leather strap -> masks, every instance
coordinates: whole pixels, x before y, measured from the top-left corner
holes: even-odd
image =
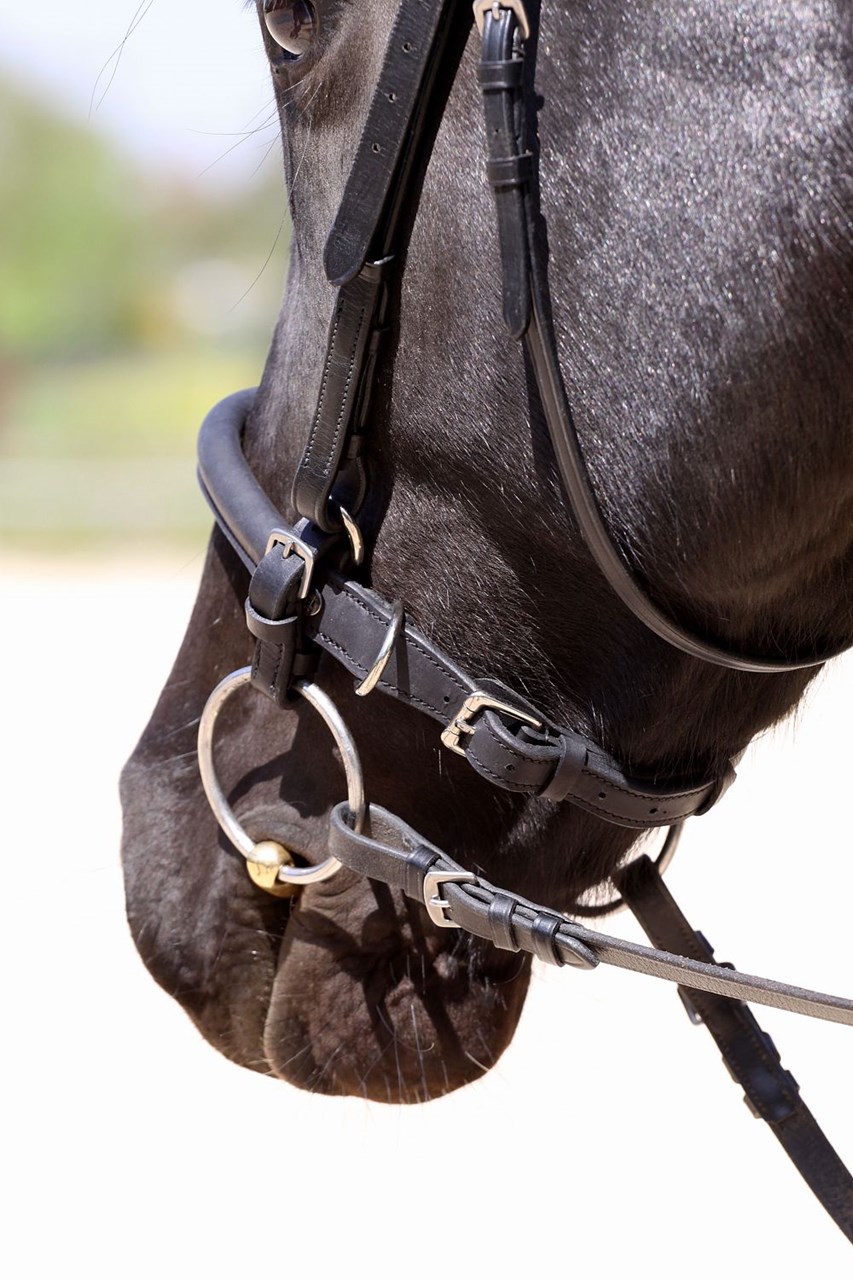
[[[594,961],[668,980],[695,991],[754,1002],[805,1015],[853,1026],[853,1001],[748,974],[702,959],[644,946],[594,931],[566,917],[477,878],[464,882],[449,881],[441,887],[446,922],[500,946],[511,936],[517,948],[537,955],[533,934],[542,930],[541,920],[554,921],[549,950],[574,967],[593,967],[578,957],[591,954]],[[343,802],[331,812],[328,852],[360,875],[383,882],[423,901],[423,871],[413,885],[410,855],[414,850],[429,850],[433,857],[428,870],[449,875],[465,874],[461,867],[391,812],[371,804],[361,833],[353,832],[348,806]],[[497,914],[494,903],[503,900]]]
[[[328,280],[340,286],[355,278],[371,257],[385,257],[393,251],[391,241],[409,181],[416,151],[428,110],[443,114],[444,102],[434,100],[437,67],[444,61],[448,91],[458,62],[448,56],[452,10],[465,15],[466,30],[471,25],[470,11],[456,0],[401,0],[388,43],[364,128],[336,217],[325,247],[324,264]]]
[[[337,503],[355,513],[363,500],[365,484],[360,445],[373,387],[373,371],[384,332],[387,297],[385,277],[392,258],[364,265],[356,277],[339,290],[329,330],[325,360],[314,420],[293,482],[292,501],[297,511],[327,533],[341,529],[340,516],[329,506],[334,488]],[[348,466],[342,469],[346,449]],[[353,431],[358,443],[353,447]]]
[[[247,569],[252,572],[263,557],[270,532],[282,524],[279,512],[255,478],[246,461],[243,451],[243,434],[258,388],[250,388],[229,395],[215,405],[207,414],[200,429],[197,444],[197,475],[201,491],[219,527]]]
[[[325,265],[329,279],[340,286],[331,320],[317,405],[309,436],[293,482],[292,501],[297,511],[327,533],[341,530],[340,506],[352,514],[358,512],[365,495],[366,478],[361,456],[380,345],[387,329],[388,290],[387,279],[392,264],[399,220],[412,191],[415,163],[427,137],[429,113],[440,120],[462,48],[461,41],[452,55],[453,11],[464,12],[455,0],[402,0],[386,49],[383,66],[337,216],[325,248]]]
[[[508,791],[555,801],[567,800],[607,821],[638,829],[669,825],[712,807],[736,776],[730,764],[719,778],[681,781],[663,780],[646,781],[632,778],[602,749],[569,728],[557,724],[514,691],[494,680],[473,678],[421,632],[407,616],[376,688],[434,718],[444,730],[454,723],[471,694],[480,693],[538,722],[540,729],[513,721],[512,717],[486,708],[472,716],[459,740],[467,761],[482,777]],[[218,404],[205,420],[199,438],[199,463],[203,489],[219,522],[250,568],[263,560],[271,530],[288,528],[260,489],[240,449],[244,416],[252,401],[244,392]],[[374,664],[392,621],[392,605],[371,590],[335,571],[325,558],[312,582],[320,598],[311,597],[316,611],[303,619],[302,639],[312,640],[362,681]],[[280,624],[283,601],[293,599],[293,591],[280,584],[279,596],[261,598],[258,586],[250,592],[249,626],[259,640],[274,643],[275,628],[262,633],[262,623]],[[256,683],[278,702],[284,698],[288,659],[270,649],[256,657]],[[281,635],[294,654],[297,632]],[[335,545],[315,535],[318,547]]]
[[[851,647],[845,643],[824,653],[785,659],[768,658],[740,653],[692,633],[662,612],[632,573],[614,541],[597,502],[573,420],[563,380],[554,328],[539,205],[538,152],[525,140],[521,123],[513,127],[519,109],[516,73],[507,73],[506,58],[524,59],[524,44],[518,40],[519,24],[515,10],[499,7],[484,14],[480,78],[484,93],[487,148],[490,159],[487,175],[493,183],[504,276],[504,315],[511,335],[523,335],[567,499],[581,534],[601,573],[625,605],[643,624],[669,644],[691,656],[721,667],[756,673],[776,673],[819,666]],[[523,288],[529,260],[530,304],[519,299],[518,291]],[[535,117],[532,92],[527,95],[527,117],[531,131]],[[495,180],[494,174],[516,174],[507,184]],[[530,312],[529,324],[522,325],[526,305]],[[500,167],[493,169],[499,148]],[[528,83],[521,72],[521,85]]]
[[[555,801],[566,799],[610,822],[640,829],[668,825],[709,808],[735,778],[731,766],[722,779],[702,780],[698,785],[642,783],[627,776],[612,757],[570,729],[555,724],[519,695],[498,681],[472,679],[407,618],[376,689],[417,708],[447,728],[469,696],[478,690],[539,720],[543,729],[511,728],[508,717],[486,709],[472,720],[465,741],[465,758],[480,775],[503,789],[528,796],[541,795]],[[391,607],[384,599],[359,584],[330,574],[322,590],[323,610],[306,624],[309,635],[357,678],[362,680],[373,664],[391,623]]]
[[[523,150],[524,117],[522,88],[524,65],[521,55],[513,57],[515,17],[509,10],[501,10],[496,21],[492,15],[484,27],[481,61],[478,76],[483,96],[488,159],[486,173],[494,193],[501,261],[504,321],[512,337],[521,338],[528,328],[530,313],[529,249],[522,188],[533,176],[533,157]]]
[[[770,1036],[762,1030],[748,1006],[741,1001],[683,987],[678,988],[693,1021],[702,1021],[717,1043],[730,1074],[745,1090],[745,1101],[754,1115],[766,1122],[818,1199],[849,1240],[853,1241],[853,1179],[801,1097],[796,1080],[782,1067],[780,1057]],[[714,951],[702,934],[693,930],[666,887],[652,861],[642,856],[612,878],[653,944],[706,963],[714,963]]]

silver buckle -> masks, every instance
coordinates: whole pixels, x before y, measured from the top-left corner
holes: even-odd
[[[299,599],[307,598],[310,588],[315,560],[315,552],[310,546],[291,531],[279,529],[273,529],[267,541],[265,554],[269,553],[275,546],[281,546],[283,560],[295,553],[301,558],[305,566],[299,591]]]
[[[425,907],[433,923],[442,928],[461,928],[446,916],[446,912],[450,904],[437,892],[444,883],[477,883],[476,874],[467,871],[447,872],[436,870],[430,870],[425,874],[423,886],[423,898]]]
[[[466,698],[448,726],[441,732],[441,740],[444,745],[458,754],[465,756],[465,750],[459,745],[462,734],[473,734],[474,726],[470,724],[471,719],[483,709],[493,710],[541,730],[543,726],[542,722],[526,712],[498,700],[483,692],[475,691]]]
[[[530,35],[530,24],[522,0],[474,0],[473,11],[478,31],[482,37],[484,29],[486,13],[493,12],[496,19],[499,15],[500,9],[508,9],[513,11],[518,19],[524,40],[528,39]]]

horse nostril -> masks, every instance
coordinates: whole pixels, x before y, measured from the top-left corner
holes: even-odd
[[[294,58],[302,56],[313,45],[318,29],[316,12],[311,0],[264,0],[264,20],[269,33],[278,45]]]

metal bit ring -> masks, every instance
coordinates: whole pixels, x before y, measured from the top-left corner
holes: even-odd
[[[213,757],[213,745],[216,720],[225,702],[233,692],[251,680],[252,667],[244,667],[226,676],[210,694],[201,716],[198,734],[198,755],[201,778],[206,797],[221,828],[231,842],[253,866],[269,865],[270,847],[276,843],[268,840],[254,841],[237,818],[228,802],[217,777]],[[313,682],[298,680],[292,686],[323,718],[339,748],[347,782],[347,802],[354,816],[354,830],[361,830],[366,808],[362,770],[355,743],[336,706],[322,689]],[[273,892],[283,884],[304,885],[326,880],[340,869],[341,863],[333,856],[314,866],[287,865],[288,852],[280,845],[283,856],[272,885],[266,886],[253,874],[253,880]]]

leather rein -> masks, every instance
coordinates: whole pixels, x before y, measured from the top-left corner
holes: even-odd
[[[528,952],[545,962],[590,970],[605,962],[675,982],[693,1020],[706,1023],[753,1113],[765,1120],[843,1233],[853,1242],[853,1180],[800,1097],[798,1087],[744,1000],[853,1025],[853,1001],[738,972],[718,962],[704,936],[689,926],[660,878],[686,817],[708,811],[735,778],[733,763],[716,778],[637,779],[594,741],[560,724],[499,681],[475,679],[416,627],[400,601],[389,602],[358,580],[365,549],[356,519],[367,495],[366,450],[376,364],[388,326],[390,284],[404,254],[403,214],[413,197],[470,31],[471,17],[460,0],[401,0],[368,116],[325,253],[326,276],[337,288],[317,408],[293,485],[294,526],[285,521],[251,473],[241,443],[255,392],[239,392],[214,407],[199,436],[199,478],[218,524],[251,575],[245,618],[256,645],[252,666],[226,677],[208,699],[199,730],[199,760],[205,792],[223,829],[245,858],[254,883],[283,897],[346,866],[420,900],[437,927],[463,929],[503,949]],[[365,801],[357,749],[337,710],[312,678],[322,651],[341,663],[358,681],[356,693],[378,691],[414,707],[440,724],[441,741],[491,783],[511,792],[571,803],[609,822],[636,829],[670,828],[658,863],[643,855],[611,876],[620,899],[584,913],[604,912],[625,901],[654,943],[649,948],[590,930],[576,921],[488,883],[463,868],[391,813]],[[727,668],[764,674],[820,665],[835,653],[786,659],[738,654],[687,631],[653,604],[622,558],[598,508],[569,409],[552,321],[539,200],[533,81],[539,16],[518,0],[475,0],[474,13],[482,38],[479,72],[488,141],[487,177],[493,189],[501,253],[504,321],[528,356],[571,511],[598,567],[624,604],[657,635],[691,656]],[[225,699],[249,682],[280,706],[302,695],[316,708],[332,731],[346,767],[349,798],[330,815],[329,857],[316,867],[295,866],[288,851],[272,840],[255,841],[243,830],[218,785],[213,759],[214,725]]]

